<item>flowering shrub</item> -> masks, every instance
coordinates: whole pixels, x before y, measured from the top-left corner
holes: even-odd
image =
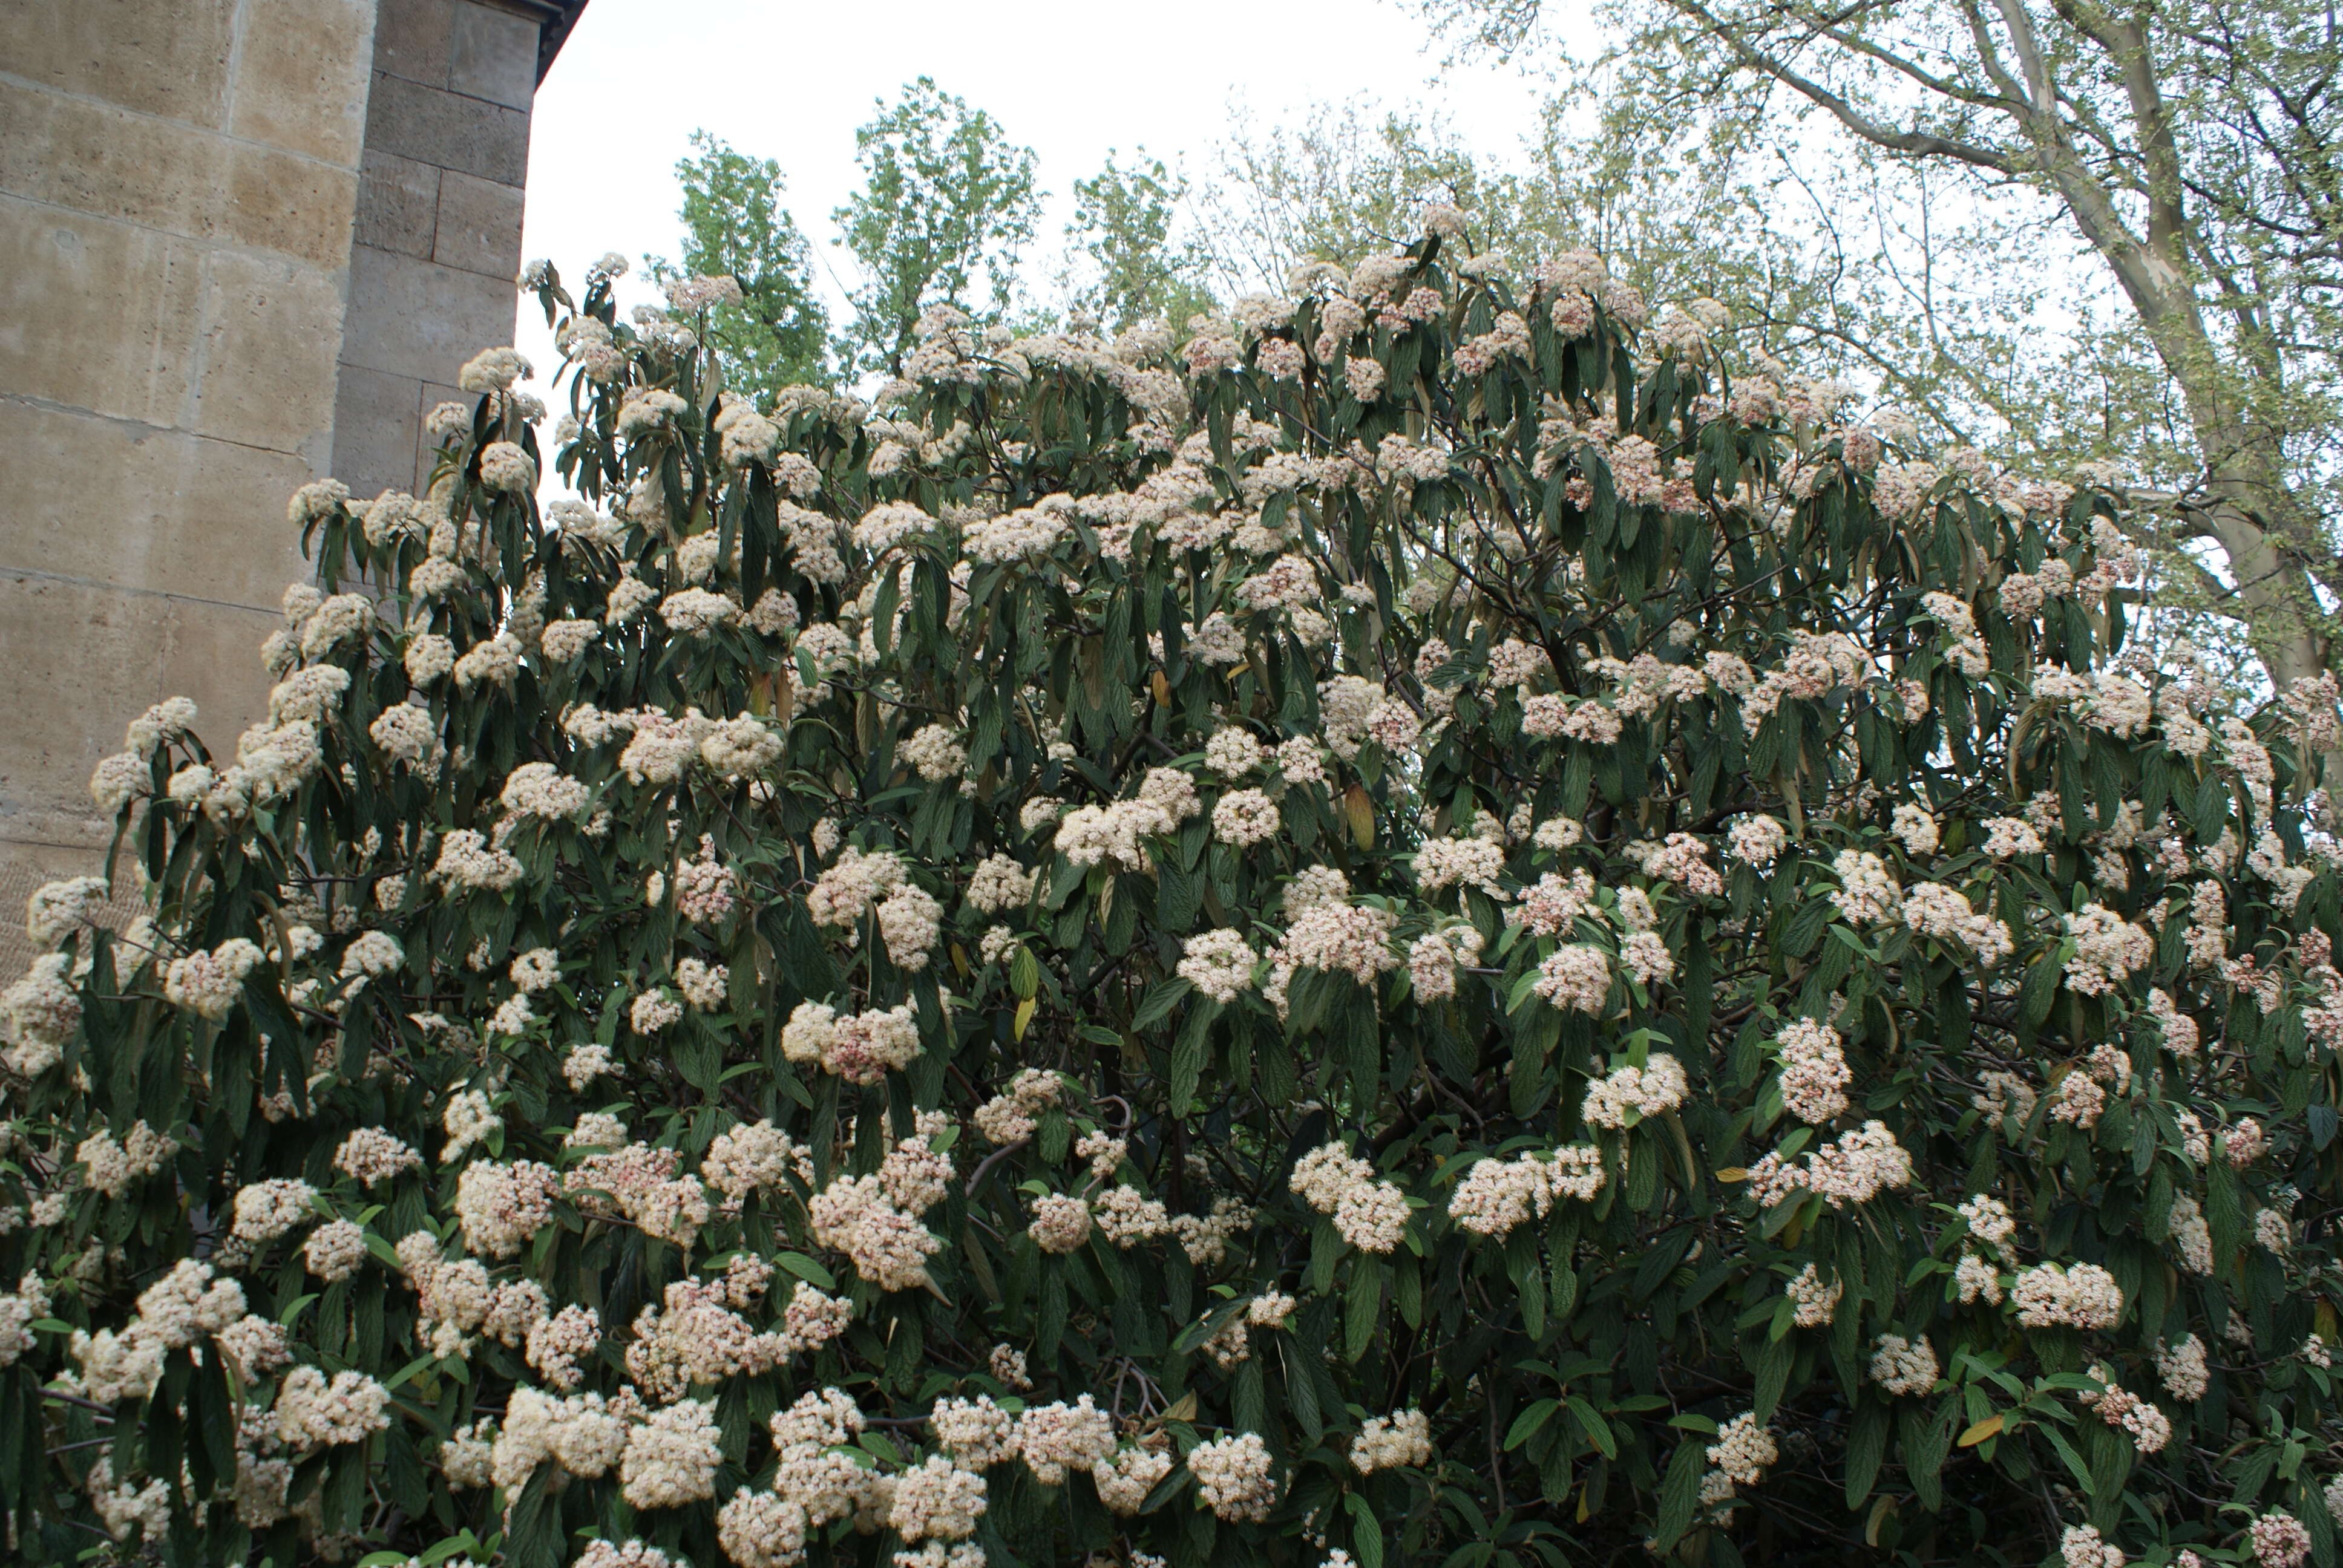
[[[18,1548],[62,1561],[100,1539],[180,1562],[797,1564],[1554,1563],[1643,1551],[1712,1563],[1897,1546],[1926,1558],[2295,1560],[2328,1552],[2338,894],[2316,759],[2336,747],[2333,688],[2308,685],[2241,719],[2187,670],[2142,668],[2123,648],[2133,555],[2105,494],[2017,480],[1845,417],[1845,392],[1718,364],[1698,310],[1657,321],[1583,254],[1512,283],[1431,240],[1170,336],[1006,337],[937,310],[879,410],[806,388],[757,409],[712,387],[690,315],[616,317],[604,266],[575,306],[548,267],[530,275],[567,354],[551,443],[508,349],[468,367],[427,498],[309,486],[292,504],[320,581],[287,591],[268,716],[215,755],[182,701],[146,713],[95,779],[153,913],[115,932],[92,881],[45,888],[27,923],[50,952],[5,993],[7,1295],[0,1297],[0,1492]],[[536,508],[540,472],[584,498]]]

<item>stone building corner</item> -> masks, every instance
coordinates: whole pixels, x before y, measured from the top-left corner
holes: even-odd
[[[307,575],[283,503],[299,485],[332,473],[361,495],[419,486],[422,418],[464,357],[512,337],[530,116],[535,91],[586,0],[0,0],[0,663],[15,685],[12,721],[0,729],[0,970],[13,976],[30,955],[16,910],[43,880],[100,870],[113,826],[93,806],[87,779],[140,710],[169,695],[195,698],[205,739],[221,751],[265,709],[267,680],[256,657],[287,583]]]

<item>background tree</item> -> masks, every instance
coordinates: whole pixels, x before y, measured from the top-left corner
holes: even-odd
[[[1483,157],[1462,144],[1444,123],[1354,101],[1312,106],[1298,126],[1261,128],[1247,116],[1237,114],[1219,151],[1217,176],[1197,197],[1217,280],[1227,292],[1282,292],[1291,268],[1309,256],[1347,266],[1417,230],[1426,203],[1452,205],[1474,216],[1483,232],[1511,231],[1513,181],[1491,172]]]
[[[855,134],[864,187],[833,215],[862,277],[851,297],[857,313],[845,348],[859,369],[898,372],[921,311],[930,304],[951,304],[980,315],[1005,313],[1015,296],[1021,254],[1035,235],[1041,204],[1032,150],[1012,145],[991,117],[922,76]]]
[[[781,201],[786,182],[778,161],[744,156],[703,129],[690,136],[695,156],[679,160],[675,169],[682,190],[679,215],[685,235],[679,265],[649,257],[650,271],[663,284],[688,276],[729,276],[740,285],[741,300],[718,306],[709,316],[709,327],[727,387],[763,407],[770,407],[781,388],[794,384],[827,385],[829,317],[812,286],[809,246]]]
[[[1118,332],[1146,320],[1161,320],[1180,330],[1194,314],[1213,310],[1214,300],[1202,280],[1208,262],[1201,242],[1192,235],[1174,236],[1189,190],[1188,181],[1141,150],[1131,166],[1122,166],[1111,150],[1106,166],[1095,176],[1073,184],[1074,212],[1065,235],[1075,263],[1086,276],[1074,279],[1074,303]]]
[[[1792,1],[1629,0],[1606,13],[1618,33],[1600,71],[1639,127],[1720,113],[1805,147],[1835,146],[1843,171],[1871,182],[1876,205],[1902,202],[1912,182],[1963,181],[1985,214],[2025,192],[2081,244],[2099,279],[2056,377],[2070,392],[2036,402],[2049,417],[2024,421],[2021,437],[2051,447],[2079,436],[2107,447],[2167,491],[2163,558],[2195,606],[2235,618],[2276,686],[2327,668],[2335,655],[2330,606],[2343,579],[2334,544],[2338,451],[2334,292],[2343,112],[2329,87],[2343,62],[2343,38],[2321,7],[2206,0],[2154,7],[1937,0],[1841,7]],[[1426,8],[1501,51],[1520,47],[1535,31],[1537,0],[1437,0]],[[2013,250],[2019,269],[2063,260],[2066,246]],[[2003,231],[2047,236],[2037,214],[2022,214]],[[2210,572],[2186,546],[2210,546]],[[1982,390],[1998,378],[1984,367],[1971,379]]]

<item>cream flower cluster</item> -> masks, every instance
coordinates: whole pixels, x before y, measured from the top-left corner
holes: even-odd
[[[1045,1111],[1060,1103],[1064,1093],[1063,1081],[1055,1074],[1028,1067],[1016,1073],[1007,1092],[990,1099],[975,1111],[973,1120],[980,1133],[996,1145],[1006,1146],[1032,1136],[1038,1126],[1037,1118]]]
[[[117,1141],[109,1131],[101,1128],[78,1144],[75,1156],[84,1166],[85,1181],[92,1189],[108,1197],[119,1197],[135,1182],[157,1173],[180,1148],[176,1141],[155,1131],[143,1119],[135,1122],[126,1139]]]
[[[1739,818],[1727,829],[1728,851],[1734,859],[1761,869],[1772,866],[1788,842],[1787,831],[1780,822],[1769,816],[1755,815]]]
[[[803,1002],[793,1010],[780,1037],[784,1056],[794,1062],[818,1062],[825,1071],[859,1085],[882,1082],[889,1071],[900,1071],[922,1052],[916,1010],[911,1003],[844,1016],[826,1003]]]
[[[2151,934],[2101,905],[2087,904],[2080,911],[2062,917],[2075,950],[2066,965],[2067,985],[2083,995],[2098,995],[2110,991],[2153,960],[2156,944]]]
[[[1757,1422],[1754,1412],[1745,1412],[1724,1423],[1719,1429],[1717,1442],[1705,1449],[1707,1460],[1728,1480],[1735,1485],[1755,1485],[1763,1480],[1765,1470],[1779,1461],[1779,1448],[1769,1429]]]
[[[1979,915],[1960,890],[1939,883],[1925,882],[1915,885],[1906,895],[1901,910],[1905,924],[1918,934],[1969,949],[1981,967],[1993,968],[2015,951],[2015,942],[2005,922],[1986,915]]]
[[[2154,1359],[2161,1383],[2170,1397],[2180,1403],[2194,1403],[2203,1399],[2209,1387],[2210,1374],[2205,1341],[2192,1332],[2177,1342],[2158,1341]]]
[[[1600,1150],[1589,1144],[1560,1147],[1544,1156],[1527,1151],[1507,1161],[1487,1157],[1475,1162],[1452,1195],[1449,1212],[1460,1226],[1477,1234],[1501,1239],[1534,1217],[1544,1219],[1559,1197],[1590,1202],[1606,1181]]]
[[[2123,1390],[2116,1382],[2116,1374],[2105,1365],[2093,1365],[2089,1374],[2105,1386],[2102,1390],[2087,1390],[2078,1394],[2079,1402],[2095,1409],[2108,1426],[2126,1432],[2133,1438],[2137,1452],[2146,1455],[2162,1451],[2174,1434],[2170,1421],[2154,1404]]]
[[[2020,1271],[2010,1294],[2021,1325],[2027,1328],[2071,1327],[2087,1330],[2109,1329],[2120,1322],[2125,1309],[2124,1297],[2112,1274],[2096,1264],[2077,1263],[2070,1269],[2055,1262],[2046,1262]]]
[[[1423,1466],[1431,1462],[1433,1452],[1428,1415],[1418,1408],[1368,1418],[1353,1442],[1350,1451],[1351,1463],[1362,1475],[1393,1468]]]
[[[1835,1277],[1825,1281],[1816,1264],[1809,1261],[1785,1286],[1785,1293],[1793,1303],[1795,1326],[1805,1328],[1825,1327],[1832,1323],[1845,1288],[1843,1282]]]
[[[1919,1396],[1932,1391],[1938,1378],[1938,1362],[1933,1347],[1926,1338],[1909,1339],[1892,1333],[1879,1336],[1868,1369],[1869,1377],[1892,1396]]]
[[[1471,887],[1502,902],[1508,897],[1500,884],[1504,871],[1503,845],[1477,839],[1451,839],[1427,840],[1414,857],[1414,873],[1419,886],[1426,895],[1454,887]]]
[[[1216,930],[1185,939],[1175,972],[1212,1000],[1227,1005],[1253,985],[1252,972],[1260,958],[1237,930]]]
[[[1332,1216],[1336,1230],[1347,1242],[1367,1252],[1384,1253],[1393,1251],[1404,1234],[1410,1211],[1403,1191],[1393,1183],[1377,1180],[1374,1168],[1365,1161],[1353,1158],[1341,1143],[1329,1143],[1302,1155],[1297,1161],[1290,1179],[1291,1189],[1320,1213]]]
[[[1847,1111],[1845,1090],[1852,1078],[1837,1030],[1813,1019],[1802,1018],[1785,1028],[1775,1041],[1781,1065],[1779,1082],[1784,1107],[1802,1121],[1814,1125],[1825,1124]]]
[[[1534,993],[1559,1010],[1600,1017],[1606,1006],[1612,978],[1609,960],[1602,949],[1589,944],[1565,944],[1542,960],[1533,987]]]
[[[1034,1201],[1033,1217],[1028,1231],[1040,1250],[1047,1253],[1062,1254],[1076,1251],[1088,1238],[1092,1225],[1088,1205],[1081,1198],[1065,1194],[1046,1194]]]
[[[2284,1511],[2274,1511],[2257,1517],[2248,1528],[2248,1540],[2259,1568],[2298,1568],[2309,1559],[2314,1542],[2306,1525]]]
[[[265,958],[257,945],[244,938],[232,938],[207,951],[197,951],[172,960],[165,979],[165,997],[171,1003],[214,1022],[224,1020],[241,995],[245,980]]]
[[[913,1216],[896,1206],[878,1176],[836,1179],[811,1201],[809,1211],[816,1243],[846,1253],[860,1277],[889,1292],[922,1288],[930,1282],[927,1261],[943,1244]]]
[[[1116,1444],[1114,1423],[1108,1412],[1097,1410],[1093,1397],[1086,1392],[1071,1403],[1062,1401],[1030,1407],[1018,1419],[1016,1437],[1018,1454],[1044,1485],[1062,1485],[1070,1471],[1091,1471],[1113,1453]]]
[[[2062,1534],[2060,1551],[2065,1568],[2126,1568],[2127,1558],[2117,1546],[2105,1541],[2095,1525],[2066,1526]]]
[[[1476,928],[1459,922],[1428,932],[1411,944],[1408,958],[1411,987],[1416,998],[1426,1002],[1441,1000],[1456,995],[1459,968],[1477,962],[1485,941]]]
[[[1288,893],[1289,928],[1271,953],[1273,967],[1286,974],[1303,969],[1347,974],[1361,986],[1372,985],[1377,977],[1401,962],[1390,943],[1398,918],[1391,910],[1352,902],[1347,896],[1313,900],[1296,910]],[[1281,998],[1285,989],[1282,984],[1275,989]]]
[[[1589,1085],[1581,1111],[1588,1125],[1624,1131],[1644,1120],[1675,1111],[1689,1091],[1689,1083],[1680,1060],[1667,1052],[1652,1052],[1641,1067],[1630,1063],[1620,1065]]]
[[[1229,1523],[1265,1521],[1280,1495],[1268,1447],[1257,1433],[1242,1432],[1198,1444],[1187,1456],[1188,1468],[1194,1476],[1200,1495],[1219,1519]]]
[[[1884,1122],[1874,1120],[1804,1156],[1804,1164],[1784,1161],[1779,1151],[1770,1151],[1747,1171],[1751,1190],[1762,1207],[1772,1208],[1803,1191],[1823,1197],[1835,1210],[1868,1201],[1882,1191],[1908,1185],[1913,1176],[1913,1161]]]
[[[969,904],[984,912],[994,915],[1027,904],[1032,896],[1036,875],[1009,855],[996,853],[980,861],[970,877],[966,895]]]
[[[312,1366],[292,1368],[279,1385],[272,1412],[277,1439],[297,1452],[306,1453],[321,1447],[354,1444],[389,1426],[387,1391],[377,1381],[352,1370],[327,1376]]]

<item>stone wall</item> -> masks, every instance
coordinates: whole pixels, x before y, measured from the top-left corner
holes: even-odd
[[[10,676],[10,719],[0,738],[0,943],[21,943],[21,900],[45,876],[95,870],[112,825],[95,817],[86,781],[98,759],[120,748],[125,723],[153,701],[181,692],[196,699],[214,745],[231,745],[266,698],[256,651],[302,560],[285,523],[284,498],[327,467],[376,19],[374,0],[0,0],[0,665]]]
[[[471,352],[511,338],[529,106],[541,65],[584,0],[0,0],[0,659],[12,703],[0,734],[0,985],[26,958],[18,910],[40,880],[99,869],[113,824],[96,816],[86,780],[136,713],[167,695],[195,698],[206,741],[222,751],[265,707],[266,680],[256,656],[287,584],[307,575],[284,502],[301,483],[336,473],[363,497],[387,487],[419,489],[418,420]]]
[[[460,397],[451,381],[458,367],[481,347],[510,342],[514,328],[530,107],[538,78],[542,7],[471,0],[384,0],[374,50],[336,419],[335,473],[362,498],[389,487],[420,492],[429,477],[421,417],[436,404]]]

